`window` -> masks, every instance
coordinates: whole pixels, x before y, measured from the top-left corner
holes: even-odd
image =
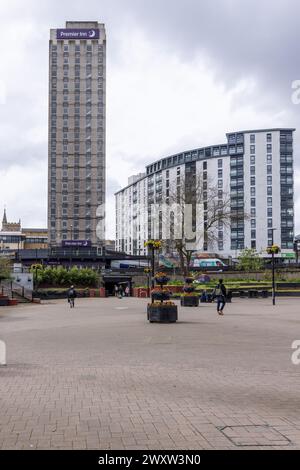
[[[267,165],[267,172],[268,176],[270,174],[272,174],[272,165]]]
[[[272,228],[273,226],[273,219],[268,219],[267,224],[268,228]]]
[[[256,190],[255,192],[255,187],[252,187],[250,188],[251,192],[251,196],[255,196]]]
[[[222,178],[223,176],[223,171],[224,170],[220,169],[218,171],[218,178]]]
[[[272,197],[267,197],[267,205],[268,207],[272,206]]]
[[[255,186],[255,177],[250,177],[250,184],[251,186]]]
[[[272,142],[272,134],[271,133],[267,133],[266,138],[267,138],[267,142]]]
[[[268,230],[268,238],[272,239],[273,237],[273,230],[269,229]]]
[[[207,170],[207,163],[205,160],[203,163],[203,170]]]
[[[267,176],[267,185],[272,185],[272,176]]]
[[[272,144],[267,144],[267,153],[272,153]]]
[[[251,249],[256,249],[256,241],[255,240],[251,240]]]
[[[267,189],[267,195],[270,196],[272,195],[272,186],[268,186]]]
[[[256,205],[256,199],[255,198],[251,198],[251,207],[255,207]]]
[[[255,166],[250,166],[250,173],[251,175],[255,175]]]
[[[267,157],[267,163],[272,163],[272,154],[268,154]]]
[[[251,208],[251,217],[256,217],[256,209],[255,208]]]
[[[250,154],[255,154],[255,145],[250,145]]]
[[[223,164],[223,160],[222,159],[218,159],[218,168],[222,168]]]
[[[256,220],[255,219],[251,219],[251,228],[255,228],[256,226]]]
[[[267,217],[272,217],[272,208],[268,207],[267,210]]]
[[[223,180],[218,180],[218,188],[222,188],[223,186]]]
[[[255,155],[251,155],[250,158],[250,163],[251,165],[255,165]]]
[[[255,143],[255,134],[251,134],[250,137],[250,142],[251,144]]]

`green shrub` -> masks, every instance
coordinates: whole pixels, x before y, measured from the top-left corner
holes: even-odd
[[[69,287],[72,283],[76,286],[89,287],[97,287],[99,282],[99,276],[97,272],[92,269],[88,268],[84,268],[80,269],[76,267],[73,267],[69,270],[63,266],[53,267],[47,267],[37,266],[31,268],[31,272],[33,272],[35,276],[35,280],[36,284],[41,285],[47,285],[57,287]]]

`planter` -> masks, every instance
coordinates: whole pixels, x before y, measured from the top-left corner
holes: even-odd
[[[197,295],[193,296],[182,296],[181,299],[181,306],[190,307],[198,307],[199,305],[199,296],[195,296]]]
[[[9,299],[9,304],[7,305],[11,306],[15,306],[18,305],[18,300],[16,299]]]
[[[148,304],[147,309],[147,318],[151,324],[152,322],[165,323],[172,323],[177,321],[178,317],[178,313],[177,306],[175,305],[165,305],[163,304],[159,306],[155,305],[155,306]]]

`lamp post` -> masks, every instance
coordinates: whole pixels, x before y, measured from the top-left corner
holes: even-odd
[[[72,248],[72,243],[70,245],[71,245],[70,248],[70,254],[69,267],[71,270],[72,258],[72,252],[73,246]],[[72,242],[73,236],[73,226],[71,223],[70,227],[70,231],[71,237],[70,236],[71,242]]]
[[[296,261],[296,263],[297,265],[299,260],[299,256],[298,243],[300,242],[299,237],[296,237],[294,241],[294,249]]]
[[[145,244],[144,246],[149,248],[150,249],[151,257],[151,278],[152,276],[151,285],[152,290],[154,288],[154,284],[155,266],[155,250],[159,250],[161,247],[161,242],[157,240],[148,240]]]
[[[275,256],[274,249],[272,249],[272,300],[273,306],[275,306]],[[272,248],[274,247],[274,232],[276,229],[277,228],[273,228],[269,230],[272,230]]]

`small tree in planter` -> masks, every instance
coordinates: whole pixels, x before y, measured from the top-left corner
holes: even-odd
[[[165,323],[169,323],[176,322],[178,317],[177,307],[174,303],[170,301],[170,294],[168,290],[163,287],[170,279],[163,273],[157,273],[154,277],[156,283],[159,287],[152,290],[151,294],[151,298],[152,302],[147,306],[147,318],[151,324],[153,322]]]
[[[195,289],[193,285],[194,278],[188,277],[185,280],[185,285],[183,288],[183,292],[184,292],[181,297],[181,305],[184,306],[191,307],[195,307],[199,305],[199,296],[195,293]]]

